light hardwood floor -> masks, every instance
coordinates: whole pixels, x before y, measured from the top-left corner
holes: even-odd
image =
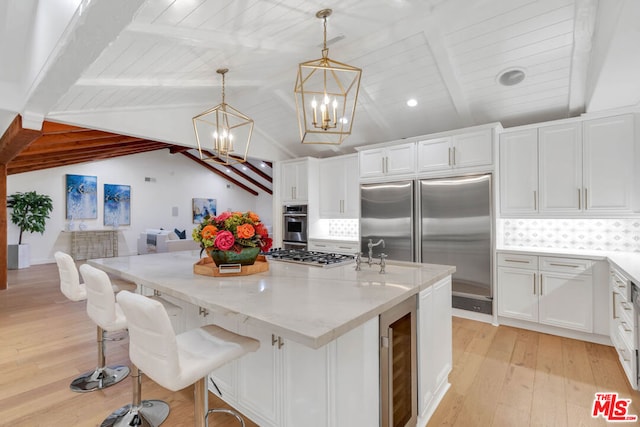
[[[453,319],[453,370],[450,376],[451,388],[429,423],[429,427],[446,426],[555,426],[606,425],[603,419],[591,419],[591,407],[595,392],[614,391],[632,400],[631,413],[640,415],[640,394],[630,389],[613,348],[504,326],[496,327],[483,323],[457,318]],[[80,394],[71,392],[67,386],[75,376],[94,367],[96,361],[95,326],[86,315],[84,303],[71,303],[59,291],[58,273],[54,263],[9,271],[9,289],[0,292],[0,426],[97,426],[113,410],[129,402],[131,397],[131,381],[129,377],[121,383],[102,391]],[[162,388],[143,376],[143,398],[163,399],[171,405],[171,413],[164,426],[193,426],[193,393],[190,387],[175,393]],[[107,363],[128,364],[127,340],[107,343]],[[230,417],[216,414],[211,425],[225,427],[238,425]],[[216,397],[210,394],[210,406],[225,406]],[[256,426],[248,420],[247,426]]]
[[[97,426],[114,410],[130,402],[132,395],[132,385],[130,376],[118,384],[103,390],[80,394],[70,391],[69,384],[76,376],[95,367],[97,360],[96,327],[86,314],[84,302],[70,302],[60,293],[57,267],[55,263],[8,271],[8,289],[0,292],[0,426],[32,427]],[[193,388],[189,387],[177,392],[167,390],[143,376],[142,399],[164,399],[170,406],[170,414],[163,426],[193,426]],[[106,364],[128,364],[128,339],[117,342],[108,342],[106,349]],[[236,419],[224,414],[212,414],[209,425],[224,427],[238,426]],[[210,393],[210,407],[229,407]],[[248,427],[257,426],[245,418]]]

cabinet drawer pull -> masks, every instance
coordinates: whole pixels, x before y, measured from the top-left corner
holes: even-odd
[[[448,148],[448,165],[450,166],[452,165],[451,158],[451,148]]]
[[[542,297],[543,293],[543,276],[544,275],[540,274],[540,294]]]
[[[621,304],[620,304],[625,311],[630,311],[634,308],[633,307],[630,302],[621,302]]]
[[[612,317],[613,319],[617,319],[618,317],[616,311],[616,297],[617,293],[616,292],[612,292]]]
[[[350,247],[338,246],[339,249],[351,250],[352,248]]]
[[[509,259],[504,259],[505,262],[509,262],[520,263],[530,264],[530,262],[529,260],[525,260]]]
[[[549,264],[550,266],[565,267],[577,268],[581,267],[579,265],[575,265],[559,263],[551,263]]]
[[[457,148],[453,147],[453,165],[456,165],[456,149]]]
[[[621,325],[623,328],[625,332],[631,332],[632,330],[625,321],[620,321]]]
[[[534,206],[534,211],[538,210],[537,209],[537,191],[534,190],[533,192]]]
[[[625,356],[627,352],[622,348],[618,348],[618,351],[625,362],[629,362],[631,360]]]

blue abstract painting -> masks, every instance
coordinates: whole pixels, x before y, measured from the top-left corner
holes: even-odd
[[[104,184],[104,225],[109,225],[115,227],[122,225],[130,225],[130,209],[131,187],[128,185]]]
[[[66,218],[71,220],[76,219],[97,219],[97,176],[74,175],[68,174],[66,176]]]
[[[205,216],[216,216],[216,199],[200,198],[193,198],[193,223],[197,224],[201,223]]]

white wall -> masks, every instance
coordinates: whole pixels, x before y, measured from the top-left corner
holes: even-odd
[[[35,191],[49,195],[53,200],[54,208],[46,225],[45,234],[24,234],[23,243],[30,243],[31,263],[36,264],[54,262],[53,253],[58,250],[70,252],[70,234],[64,232],[68,222],[65,218],[65,174],[73,174],[98,176],[98,219],[84,221],[88,229],[110,228],[103,226],[103,187],[105,183],[131,185],[131,226],[119,226],[119,255],[135,255],[137,251],[137,237],[147,228],[186,229],[189,237],[194,226],[191,214],[192,198],[216,198],[218,212],[230,209],[234,211],[252,210],[259,214],[267,226],[272,226],[272,197],[260,190],[258,198],[179,154],[170,154],[166,149],[145,154],[127,156],[109,160],[86,163],[9,176],[7,180],[7,193]],[[19,234],[18,228],[8,220],[8,244],[17,243]],[[172,207],[178,207],[178,216],[172,216]],[[145,177],[155,178],[155,182],[145,182]]]

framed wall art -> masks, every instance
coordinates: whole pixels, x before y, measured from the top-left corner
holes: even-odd
[[[104,184],[104,225],[109,225],[117,228],[120,225],[130,225],[130,211],[131,187],[128,185]]]
[[[201,223],[205,216],[216,216],[216,199],[200,198],[193,198],[192,201],[193,223],[197,224]]]
[[[66,218],[71,220],[76,219],[97,219],[97,176],[76,175],[68,174],[66,176]]]

